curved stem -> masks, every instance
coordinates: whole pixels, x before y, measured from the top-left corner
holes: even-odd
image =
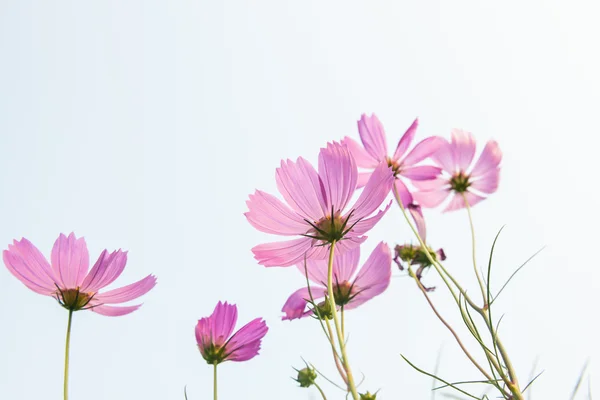
[[[327,399],[324,392],[323,391],[317,383],[314,383],[314,386],[317,388],[321,395],[323,399],[323,400],[327,400]]]
[[[485,291],[485,286],[482,279],[477,267],[476,256],[476,246],[475,233],[472,216],[469,203],[466,197],[465,192],[462,193],[462,195],[468,215],[471,233],[472,245],[472,258],[474,270],[476,275],[481,292],[484,304],[483,308],[487,310],[487,297]]]
[[[213,387],[213,399],[216,400],[217,400],[217,367],[218,363],[216,361],[214,364]]]
[[[64,386],[63,390],[64,394],[64,400],[68,400],[68,387],[69,365],[70,341],[70,335],[71,331],[72,321],[73,310],[69,310],[68,323],[66,337],[65,353],[64,376]]]
[[[347,355],[346,353],[344,337],[342,333],[339,319],[337,313],[337,307],[335,301],[333,290],[333,266],[335,242],[334,240],[331,244],[328,265],[328,283],[327,287],[328,293],[328,299],[332,313],[340,350],[342,357],[342,361],[346,374],[348,385],[348,389],[352,395],[354,400],[359,400],[359,397],[351,370]]]

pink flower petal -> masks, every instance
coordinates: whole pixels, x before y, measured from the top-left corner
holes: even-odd
[[[433,191],[418,191],[413,193],[414,200],[423,207],[430,208],[434,208],[438,206],[447,198],[450,193],[450,190],[435,190]]]
[[[358,174],[357,185],[357,189],[363,188],[366,184],[370,178],[372,174],[372,172],[359,172]]]
[[[411,215],[415,223],[416,228],[418,233],[422,240],[426,243],[426,226],[423,215],[421,207],[418,205],[413,204],[409,204],[407,208]]]
[[[443,212],[447,212],[461,209],[465,207],[465,203],[462,195],[458,194],[453,194],[452,200],[444,210]],[[471,192],[466,192],[465,194],[468,202],[471,207],[481,201],[485,199],[485,197],[480,196]]]
[[[302,217],[293,211],[285,204],[270,194],[257,190],[254,195],[250,195],[247,204],[249,211],[244,214],[251,225],[262,232],[283,235],[296,235],[305,233],[310,226],[304,221]]]
[[[327,292],[327,288],[318,285],[310,286],[310,294],[307,287],[299,289],[290,295],[283,307],[281,311],[285,313],[281,320],[290,320],[302,318],[312,314],[311,310],[306,310],[308,302],[307,302],[311,297],[312,293],[312,298],[315,303],[319,303],[319,300],[324,298]]]
[[[422,161],[436,153],[447,141],[443,137],[434,136],[433,137],[429,137],[419,142],[409,153],[402,161],[403,164],[407,166],[411,166],[416,164]]]
[[[288,204],[300,215],[316,221],[331,211],[326,208],[325,192],[324,194],[322,183],[317,173],[312,166],[312,165],[300,157],[296,163],[289,160],[281,162],[281,166],[276,171],[276,181],[278,189]]]
[[[480,192],[488,194],[494,193],[497,189],[499,185],[500,174],[498,169],[491,169],[484,175],[482,175],[472,182],[470,189],[475,189]]]
[[[379,161],[385,160],[388,154],[387,149],[387,145],[383,126],[374,113],[369,118],[364,113],[357,123],[360,137],[363,144],[367,152],[375,159]]]
[[[113,282],[122,274],[127,262],[127,252],[122,250],[114,251],[109,254],[106,249],[100,255],[98,259],[90,271],[85,278],[81,285],[81,291],[86,292],[96,292]]]
[[[450,189],[450,183],[448,178],[438,177],[433,179],[421,181],[412,181],[412,183],[415,187],[421,191],[435,191],[445,189]]]
[[[305,277],[308,272],[308,279],[314,283],[321,284],[326,286],[327,282],[327,260],[325,259],[313,260],[315,259],[308,259],[300,262],[296,264],[296,266],[302,275]]]
[[[485,174],[489,171],[497,168],[501,161],[502,157],[502,153],[496,141],[491,140],[486,143],[486,145],[472,171],[470,175],[474,178]]]
[[[257,355],[260,349],[261,341],[268,331],[268,328],[264,320],[260,318],[256,318],[245,325],[234,334],[227,343],[225,347],[225,353],[228,354],[225,360],[236,361],[246,361]]]
[[[392,203],[391,199],[385,208],[385,209],[381,210],[374,216],[370,218],[366,218],[359,221],[355,223],[353,229],[349,234],[351,234],[354,236],[360,236],[364,234],[374,227],[381,219],[389,209]],[[344,240],[339,244],[345,244],[348,240]],[[349,223],[350,227],[354,224]]]
[[[84,238],[77,239],[73,232],[67,238],[64,234],[60,234],[59,238],[55,242],[54,246],[52,250],[51,259],[52,267],[56,276],[61,284],[61,288],[66,289],[80,287],[87,273],[89,266],[89,255]]]
[[[472,161],[476,150],[476,143],[474,138],[470,132],[458,129],[452,129],[452,145],[455,163],[460,171],[466,172]]]
[[[413,197],[409,190],[402,180],[398,178],[396,178],[394,182],[395,187],[398,194],[402,202],[402,206],[406,208],[409,204],[413,203]]]
[[[360,258],[360,247],[357,247],[344,252],[334,252],[333,269],[333,282],[339,282],[350,281],[356,271],[357,270]],[[324,264],[324,269],[327,277],[328,260]]]
[[[278,266],[283,267],[290,266],[302,261],[305,257],[310,259],[314,252],[312,245],[312,239],[305,237],[287,241],[266,243],[255,246],[252,251],[256,260],[262,265],[266,267],[271,267]]]
[[[357,294],[350,303],[343,307],[349,309],[355,308],[383,292],[389,285],[391,278],[391,265],[392,259],[390,249],[385,243],[381,242],[373,251],[359,272],[354,282],[353,292],[357,289]]]
[[[326,194],[326,209],[330,216],[332,207],[336,213],[343,210],[352,196],[356,188],[357,178],[357,166],[347,147],[335,142],[333,143],[328,143],[326,148],[321,149],[319,156],[319,176],[322,181],[324,190]]]
[[[452,145],[445,140],[446,139],[441,138],[439,142],[439,146],[437,151],[431,155],[431,159],[439,165],[440,167],[451,175],[455,173],[457,169],[454,159],[454,154]]]
[[[354,158],[356,163],[358,167],[362,168],[373,169],[379,164],[379,160],[374,158],[357,142],[349,137],[346,137],[342,140],[342,144],[346,145]]]
[[[394,180],[393,171],[386,163],[381,163],[374,171],[353,207],[353,213],[349,222],[361,219],[370,215],[379,208],[389,193]]]
[[[99,314],[106,316],[121,316],[126,315],[135,311],[141,307],[141,303],[140,305],[126,306],[111,306],[101,305],[90,308],[90,310]]]
[[[418,118],[416,118],[403,135],[399,142],[397,147],[393,156],[393,160],[400,160],[404,154],[405,154],[413,140],[419,123]]]
[[[22,238],[21,242],[14,240],[12,245],[8,245],[8,250],[4,250],[3,255],[4,262],[8,270],[27,287],[38,294],[48,295],[52,296],[57,290],[53,273],[48,262],[34,245],[26,239]]]
[[[441,174],[441,168],[433,166],[415,166],[413,167],[406,167],[401,169],[400,175],[409,179],[414,180],[430,180],[434,179]]]
[[[145,294],[153,288],[156,284],[156,277],[152,275],[148,275],[148,276],[139,281],[123,287],[97,294],[94,298],[97,302],[104,304],[110,304],[123,303],[137,298]]]

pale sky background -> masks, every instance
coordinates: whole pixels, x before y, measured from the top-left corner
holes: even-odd
[[[546,370],[533,387],[531,399],[568,399],[584,362],[598,358],[599,277],[597,252],[599,217],[597,178],[600,89],[598,5],[591,1],[295,1],[5,1],[0,1],[0,181],[4,194],[0,199],[0,243],[4,249],[13,238],[28,237],[47,257],[58,234],[73,232],[86,237],[93,263],[102,249],[129,249],[129,264],[116,285],[124,285],[151,273],[158,275],[158,287],[143,298],[144,307],[127,317],[109,318],[89,312],[75,313],[72,338],[71,399],[183,399],[184,384],[191,400],[211,398],[212,370],[198,353],[193,332],[197,319],[209,315],[219,299],[239,304],[241,324],[262,315],[270,327],[260,356],[246,363],[225,363],[220,368],[220,399],[318,399],[314,389],[300,389],[290,378],[305,358],[335,378],[329,350],[314,320],[282,322],[280,309],[289,294],[304,283],[295,269],[267,269],[255,263],[250,248],[274,237],[254,231],[243,217],[247,196],[257,188],[276,193],[274,172],[281,159],[302,156],[314,162],[320,147],[347,134],[357,138],[356,121],[363,112],[376,112],[385,125],[391,148],[416,116],[421,120],[418,136],[448,135],[454,126],[475,132],[481,148],[487,139],[496,138],[504,153],[500,191],[474,208],[480,262],[485,262],[495,232],[506,223],[498,248],[492,287],[498,288],[517,266],[544,245],[546,249],[527,266],[498,301],[496,315],[505,314],[500,330],[523,384],[535,372]],[[440,375],[449,380],[480,379],[411,281],[396,270],[388,292],[347,315],[350,357],[356,376],[366,375],[361,391],[381,389],[380,399],[430,399],[431,379],[412,370],[400,357],[401,352],[418,365],[432,371],[441,347]],[[0,399],[61,399],[63,359],[67,312],[50,299],[32,292],[0,267]],[[447,251],[447,266],[475,293],[466,213],[428,210],[429,242]],[[363,255],[383,239],[391,245],[413,241],[396,208],[370,233]],[[458,325],[459,319],[439,281],[431,273],[425,281],[439,288],[432,296],[444,314]],[[344,398],[332,385],[322,383],[331,400]]]

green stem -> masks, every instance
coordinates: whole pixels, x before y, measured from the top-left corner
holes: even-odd
[[[342,333],[333,291],[333,267],[335,240],[331,244],[328,265],[328,283],[327,287],[328,291],[328,300],[331,308],[337,335],[344,368],[348,384],[347,383],[348,389],[352,395],[354,400],[359,400],[359,397],[351,370],[346,351],[344,337]]]
[[[314,386],[317,388],[321,395],[323,399],[323,400],[327,400],[327,399],[324,392],[323,391],[317,383],[314,383]]]
[[[216,362],[214,362],[214,366],[213,385],[213,399],[216,400],[217,400],[217,367],[218,363]]]
[[[483,308],[487,310],[487,298],[482,278],[477,267],[476,256],[476,246],[475,233],[472,216],[469,203],[464,192],[463,191],[462,195],[468,215],[471,233],[472,245],[472,260],[474,269],[478,282],[481,292],[484,304]]]
[[[64,377],[64,400],[68,400],[68,387],[69,365],[70,339],[72,320],[73,310],[69,310],[68,323],[66,337],[65,354]]]
[[[345,384],[348,385],[346,374],[340,362],[340,358],[338,354],[336,349],[335,344],[334,334],[332,330],[331,325],[328,319],[324,319],[329,333],[328,339],[331,345],[335,363],[339,373]]]

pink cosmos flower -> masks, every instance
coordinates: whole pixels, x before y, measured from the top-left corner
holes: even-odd
[[[291,266],[307,258],[324,259],[327,255],[330,242],[336,241],[336,251],[343,252],[356,247],[366,240],[364,234],[378,222],[389,208],[391,202],[374,216],[370,217],[380,206],[389,192],[394,179],[391,168],[383,162],[375,169],[354,205],[348,207],[351,198],[357,186],[358,172],[354,159],[345,145],[334,142],[321,149],[319,154],[318,173],[304,158],[298,158],[295,163],[290,160],[281,162],[281,167],[276,170],[277,186],[287,205],[273,196],[258,190],[247,201],[249,210],[245,215],[251,225],[262,232],[286,236],[302,236],[292,240],[258,245],[252,249],[256,259],[264,266]]]
[[[439,149],[431,158],[444,170],[442,176],[430,181],[413,182],[419,191],[413,194],[416,200],[424,207],[437,207],[450,195],[451,199],[444,211],[456,210],[466,206],[462,195],[463,192],[470,206],[473,206],[497,190],[499,182],[500,163],[502,158],[502,154],[496,141],[492,140],[488,141],[473,168],[470,167],[476,151],[476,142],[471,133],[455,128],[452,132],[452,138],[450,143],[444,139]]]
[[[26,286],[37,293],[56,298],[62,306],[71,311],[87,309],[106,316],[121,316],[137,310],[141,305],[125,306],[111,306],[133,300],[145,294],[155,286],[157,280],[152,274],[130,285],[100,293],[99,291],[117,279],[125,268],[128,253],[120,250],[110,253],[103,251],[93,267],[89,272],[89,254],[84,238],[78,238],[72,233],[67,237],[62,233],[53,245],[50,264],[31,242],[24,238],[20,241],[14,240],[3,253],[3,260],[9,271]]]
[[[203,358],[210,364],[216,364],[226,361],[246,361],[258,355],[262,339],[266,334],[268,330],[265,321],[260,318],[256,318],[245,325],[232,335],[237,319],[237,307],[232,304],[219,302],[210,317],[206,317],[199,320],[195,329],[195,333],[198,346]]]
[[[427,138],[418,143],[409,152],[408,150],[414,140],[418,124],[418,118],[414,121],[401,138],[393,155],[389,156],[385,132],[382,124],[374,113],[368,118],[364,113],[358,123],[358,128],[362,146],[349,137],[345,137],[343,141],[348,147],[355,159],[358,167],[373,170],[381,161],[393,168],[395,179],[394,184],[404,206],[413,216],[420,234],[423,227],[421,223],[423,216],[421,209],[414,201],[413,197],[403,179],[408,179],[412,181],[426,181],[436,178],[442,170],[435,166],[417,164],[434,154],[443,142],[442,138],[435,136]],[[372,172],[359,172],[358,187],[362,187],[369,178]]]
[[[392,260],[389,247],[382,241],[373,251],[361,269],[357,272],[360,255],[360,248],[358,247],[341,254],[334,255],[333,270],[333,287],[334,299],[337,305],[345,310],[356,308],[376,296],[384,292],[390,283],[391,275],[391,264]],[[324,260],[306,260],[306,270],[304,262],[296,265],[303,275],[308,274],[308,279],[317,285],[310,285],[310,294],[308,287],[302,288],[293,293],[286,302],[282,310],[285,314],[282,320],[290,320],[300,318],[313,314],[313,310],[306,310],[311,298],[317,306],[327,306],[328,302],[319,304],[318,300],[327,297],[327,284],[328,262]]]

